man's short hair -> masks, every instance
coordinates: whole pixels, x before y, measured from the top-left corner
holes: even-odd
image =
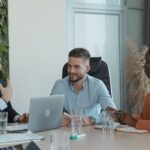
[[[82,58],[82,59],[90,61],[90,54],[88,50],[83,48],[76,48],[72,50],[69,52],[69,57],[73,57]]]

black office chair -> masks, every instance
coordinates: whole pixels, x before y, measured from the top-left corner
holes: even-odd
[[[87,73],[90,75],[94,77],[102,80],[106,86],[108,90],[110,95],[111,95],[111,90],[110,79],[108,66],[105,61],[102,60],[101,57],[91,57],[90,60],[90,64],[91,68],[89,72]],[[63,66],[62,77],[62,78],[66,77],[68,75],[67,68],[67,63]]]

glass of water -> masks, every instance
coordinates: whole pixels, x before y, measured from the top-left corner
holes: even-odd
[[[108,115],[106,110],[105,112],[104,109],[101,113],[102,123],[102,128],[104,132],[107,128],[107,119]]]
[[[113,113],[112,115],[113,111],[112,113],[107,111],[103,111],[101,112],[102,120],[102,127],[103,131],[113,131],[114,130],[114,126]]]
[[[70,139],[69,134],[68,132],[58,131],[54,131],[56,132],[52,132],[50,135],[50,150],[70,150],[70,140],[69,137]]]
[[[7,132],[7,124],[8,116],[8,112],[0,112],[0,134],[6,134]]]
[[[79,110],[73,110],[71,113],[71,123],[72,135],[78,135],[82,134],[82,111],[78,109]]]

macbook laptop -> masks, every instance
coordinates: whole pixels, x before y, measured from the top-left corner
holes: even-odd
[[[30,100],[29,118],[28,126],[28,130],[30,130],[33,132],[35,132],[47,130],[57,128],[61,126],[62,117],[64,101],[64,95],[50,95],[52,96],[40,97],[32,97]]]

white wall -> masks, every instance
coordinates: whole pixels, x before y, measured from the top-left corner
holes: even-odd
[[[67,47],[67,38],[66,17],[67,19],[66,13],[67,11],[66,0],[9,0],[9,45],[10,75],[11,82],[14,90],[12,101],[14,107],[19,113],[28,112],[29,106],[29,102],[30,96],[43,96],[49,94],[55,81],[61,77],[61,72],[63,64],[67,61],[67,56],[68,52]]]

